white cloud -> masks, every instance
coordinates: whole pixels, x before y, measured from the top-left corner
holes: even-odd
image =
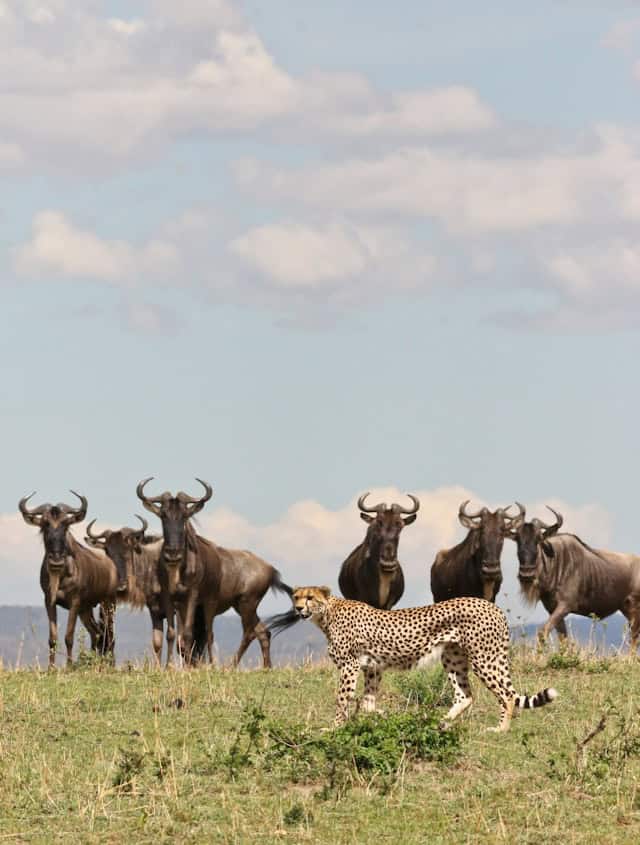
[[[430,147],[410,147],[375,158],[354,158],[336,163],[307,165],[298,169],[286,169],[265,165],[251,159],[236,163],[236,175],[240,185],[256,194],[283,199],[314,208],[339,208],[354,213],[435,218],[449,231],[457,234],[513,232],[532,228],[569,226],[592,221],[605,214],[610,218],[636,219],[640,211],[640,159],[636,151],[637,138],[614,127],[599,127],[597,149],[586,152],[573,151],[524,157],[472,154]]]
[[[105,281],[117,284],[127,284],[138,276],[156,273],[163,275],[177,264],[177,249],[170,243],[154,239],[137,248],[121,240],[102,240],[94,234],[76,227],[60,211],[43,211],[35,215],[31,240],[17,247],[13,252],[15,270],[18,274],[32,276],[46,275],[51,273],[85,279]]]
[[[347,225],[342,223],[331,223],[321,226],[313,226],[290,222],[255,227],[231,242],[229,246],[230,251],[283,287],[308,287],[334,285],[367,274],[391,275],[390,284],[404,282],[402,263],[413,264],[414,272],[429,275],[433,268],[433,260],[425,255],[419,256],[400,233],[381,227]]]
[[[0,132],[11,133],[33,158],[51,165],[58,159],[78,161],[97,156],[117,159],[149,151],[150,145],[168,142],[186,132],[250,129],[279,120],[315,137],[318,131],[350,136],[427,135],[481,130],[494,123],[494,116],[473,90],[460,86],[386,94],[377,91],[359,74],[328,73],[296,78],[282,68],[232,4],[224,2],[153,2],[144,18],[104,18],[95,13],[94,7],[64,2],[26,5],[20,0],[9,0],[0,19],[0,73],[4,81],[0,99]]]

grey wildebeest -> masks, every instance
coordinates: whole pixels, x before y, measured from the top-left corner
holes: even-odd
[[[86,527],[86,541],[95,548],[100,548],[113,560],[118,573],[118,598],[137,609],[147,606],[152,624],[152,644],[157,662],[161,662],[163,627],[166,619],[167,667],[172,663],[175,638],[175,614],[169,608],[166,573],[160,566],[163,539],[159,536],[145,534],[149,524],[144,518],[137,516],[141,523],[141,528],[124,527],[117,530],[107,529],[99,533],[93,533],[94,519]],[[194,624],[195,652],[201,656],[206,646],[201,607]]]
[[[194,638],[194,622],[197,606],[202,605],[209,661],[213,662],[213,618],[233,607],[242,619],[243,635],[233,663],[237,665],[247,648],[256,637],[259,641],[265,668],[270,668],[270,633],[258,617],[257,607],[269,588],[291,595],[291,588],[284,584],[275,568],[251,552],[225,549],[198,535],[191,524],[191,518],[202,509],[213,493],[210,484],[197,479],[206,491],[202,498],[194,498],[180,491],[175,497],[168,492],[149,498],[144,493],[144,486],[152,479],[148,478],[137,485],[137,494],[145,508],[159,517],[162,523],[163,541],[160,563],[166,573],[169,601],[177,608],[180,624],[181,646],[186,662],[191,663]]]
[[[54,665],[58,637],[57,626],[57,605],[69,610],[65,639],[67,651],[67,663],[71,664],[76,621],[79,615],[87,630],[94,650],[113,654],[113,617],[116,597],[117,575],[115,565],[105,554],[86,548],[75,539],[69,530],[70,526],[83,520],[87,510],[87,498],[71,491],[82,502],[78,509],[62,503],[53,505],[46,503],[30,510],[26,504],[35,493],[22,498],[18,504],[25,522],[39,528],[43,539],[45,550],[40,573],[40,581],[49,623],[49,667]],[[97,624],[93,614],[93,608],[100,604],[101,624]]]
[[[562,638],[567,636],[565,617],[570,613],[605,618],[619,610],[627,617],[630,628],[631,650],[635,653],[640,637],[640,557],[593,548],[576,536],[568,533],[558,533],[563,523],[562,515],[550,507],[556,521],[548,525],[538,518],[525,522],[525,507],[518,504],[521,513],[512,523],[511,536],[516,542],[519,565],[518,576],[523,597],[532,604],[540,600],[550,616],[539,632],[539,639],[545,640],[553,627]]]
[[[469,514],[466,510],[469,499],[460,505],[458,516],[462,526],[469,529],[466,538],[452,548],[439,551],[431,568],[431,588],[434,601],[438,602],[457,597],[478,597],[494,602],[502,582],[502,575],[500,561],[504,540],[508,534],[512,518],[507,514],[508,508],[499,508],[493,512],[484,507],[474,514]]]
[[[419,507],[419,500],[411,494],[407,494],[413,503],[413,508],[407,508],[395,503],[388,507],[384,502],[371,507],[365,505],[368,492],[359,497],[357,502],[361,517],[368,525],[364,540],[356,547],[342,564],[339,575],[339,587],[345,598],[364,602],[379,609],[390,609],[398,602],[404,591],[404,575],[398,559],[399,536],[403,528],[415,521]]]

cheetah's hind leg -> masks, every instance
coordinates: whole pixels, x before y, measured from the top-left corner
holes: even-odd
[[[471,689],[468,678],[468,664],[467,655],[461,647],[454,643],[449,643],[444,647],[441,657],[441,661],[444,669],[454,690],[454,702],[440,725],[442,729],[448,729],[453,721],[472,705],[473,701]]]

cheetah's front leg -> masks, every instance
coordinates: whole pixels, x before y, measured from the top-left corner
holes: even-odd
[[[340,667],[339,687],[336,704],[335,726],[337,727],[343,724],[347,721],[349,714],[349,703],[354,699],[358,675],[360,668],[359,661],[352,661]]]
[[[364,691],[361,706],[363,712],[376,712],[376,700],[381,678],[381,671],[377,666],[371,665],[364,668]]]

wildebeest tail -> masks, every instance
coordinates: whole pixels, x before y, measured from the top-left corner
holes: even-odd
[[[206,628],[204,610],[202,605],[197,605],[194,616],[193,631],[192,660],[199,661],[203,659],[205,655],[207,647],[207,632]]]
[[[290,597],[293,595],[293,589],[288,585],[282,581],[281,576],[278,570],[274,570],[272,578],[269,587],[275,592],[282,592],[286,594]]]
[[[301,618],[297,612],[293,608],[286,612],[272,616],[265,623],[267,628],[274,636],[289,628],[298,622]]]
[[[554,688],[546,688],[541,691],[531,696],[525,695],[516,695],[515,706],[520,709],[526,709],[540,707],[550,703],[559,696],[557,692]]]

